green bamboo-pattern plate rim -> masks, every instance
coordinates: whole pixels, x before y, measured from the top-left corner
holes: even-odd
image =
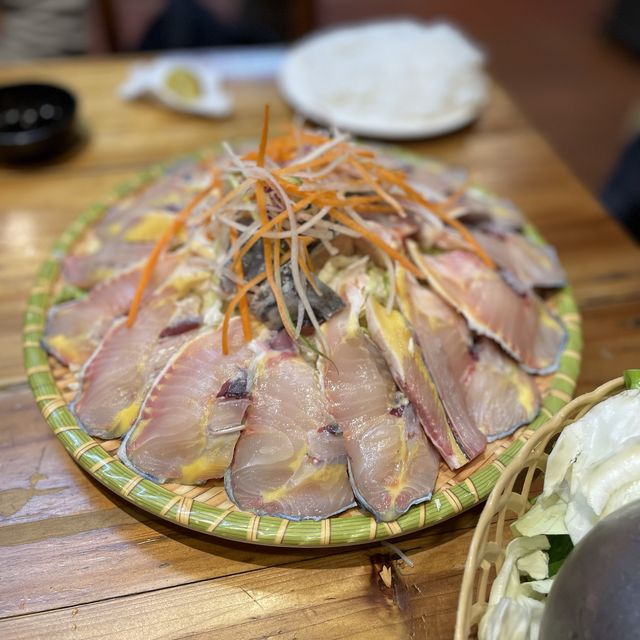
[[[112,456],[78,425],[56,385],[48,357],[41,345],[47,312],[52,302],[52,290],[60,269],[60,262],[78,237],[113,203],[162,175],[168,164],[151,167],[117,189],[110,198],[87,209],[59,237],[49,258],[41,265],[29,296],[23,331],[23,354],[28,381],[43,416],[58,439],[80,467],[112,491],[150,513],[193,530],[231,540],[271,546],[302,547],[344,546],[369,543],[400,536],[437,524],[485,500],[504,469],[532,434],[572,398],[579,372],[582,343],[579,312],[570,288],[566,287],[555,295],[554,304],[568,331],[568,340],[561,357],[559,370],[553,376],[539,414],[533,422],[521,428],[518,437],[494,460],[475,471],[464,481],[437,491],[429,502],[416,505],[394,522],[378,523],[371,516],[361,515],[323,520],[294,522],[275,517],[259,516],[233,509],[222,509],[175,493],[138,475]],[[526,234],[533,239],[541,241],[541,236],[532,225],[527,225]]]

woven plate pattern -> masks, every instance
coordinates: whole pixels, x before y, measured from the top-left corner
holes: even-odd
[[[88,435],[77,423],[67,406],[74,394],[70,387],[73,377],[67,370],[48,356],[41,346],[46,319],[58,283],[61,261],[81,235],[116,201],[161,175],[164,167],[155,167],[118,189],[111,198],[90,208],[70,225],[55,244],[51,256],[41,265],[29,297],[23,330],[23,351],[27,377],[41,413],[58,439],[80,467],[112,491],[148,512],[193,530],[233,540],[266,545],[297,547],[341,546],[367,543],[399,536],[434,525],[476,505],[487,497],[509,463],[533,434],[571,399],[579,371],[582,344],[579,313],[569,286],[557,292],[547,301],[566,326],[569,338],[562,355],[558,372],[539,379],[543,396],[543,406],[537,418],[508,438],[489,444],[482,456],[455,473],[442,464],[433,498],[429,502],[416,505],[394,522],[378,523],[370,515],[356,508],[326,520],[294,522],[274,517],[259,517],[239,510],[228,500],[221,481],[211,481],[198,487],[174,484],[159,485],[141,477],[119,461],[116,454],[119,441],[103,441]],[[533,238],[540,238],[533,227],[527,226],[526,233]]]

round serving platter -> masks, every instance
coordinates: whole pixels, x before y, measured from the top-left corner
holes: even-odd
[[[579,371],[582,345],[579,313],[569,286],[557,291],[546,301],[562,320],[568,332],[568,340],[561,357],[559,371],[538,379],[543,395],[542,409],[536,419],[507,438],[490,443],[482,455],[455,473],[442,463],[433,497],[430,501],[416,505],[394,522],[380,523],[362,510],[355,508],[326,520],[297,522],[239,511],[227,498],[221,479],[198,486],[174,484],[159,485],[135,473],[117,459],[118,440],[104,441],[90,436],[79,426],[68,406],[74,394],[72,389],[73,375],[45,352],[41,345],[48,309],[52,305],[59,276],[61,261],[81,236],[113,203],[162,175],[164,165],[148,170],[120,188],[108,199],[91,207],[76,219],[59,238],[50,256],[40,267],[28,300],[23,329],[23,348],[26,373],[40,411],[55,435],[79,466],[109,489],[147,512],[199,532],[232,540],[264,545],[292,547],[321,547],[363,544],[400,536],[434,525],[470,508],[486,499],[507,465],[533,433],[572,398]],[[541,238],[531,225],[527,225],[526,234],[533,239]]]

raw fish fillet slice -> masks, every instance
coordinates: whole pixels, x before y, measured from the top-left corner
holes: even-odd
[[[460,218],[467,224],[492,224],[499,228],[504,229],[518,230],[524,228],[525,220],[519,209],[511,202],[484,191],[476,187],[470,187],[459,199],[452,213],[455,217]]]
[[[342,430],[349,461],[349,471],[353,488],[359,503],[372,513],[377,521],[394,521],[413,505],[427,500],[431,497],[439,465],[439,457],[421,428],[412,405],[399,403],[399,394],[381,353],[360,327],[358,317],[362,304],[359,291],[351,289],[351,307],[334,316],[323,328],[331,361],[320,359],[319,365],[331,413]]]
[[[463,168],[445,166],[435,161],[429,160],[418,165],[413,164],[403,167],[395,167],[407,171],[410,185],[428,200],[438,202],[445,200],[458,191],[463,188],[468,179],[468,171]]]
[[[122,315],[128,311],[141,275],[141,267],[129,270],[97,286],[83,299],[54,306],[49,312],[43,343],[44,348],[65,365],[82,365],[89,358],[115,318]],[[160,260],[154,271],[151,281],[145,292],[145,298],[149,297],[153,290],[165,281],[176,267],[181,257],[175,254],[169,254]]]
[[[463,406],[452,401],[450,406],[455,408],[455,421],[448,414],[410,328],[400,312],[393,310],[389,312],[371,296],[366,303],[366,314],[369,331],[374,341],[383,354],[395,381],[413,405],[427,435],[447,464],[452,469],[457,469],[480,454],[486,446],[486,438],[471,422]]]
[[[397,296],[402,312],[418,342],[424,360],[457,441],[465,453],[472,451],[479,453],[485,446],[484,437],[479,433],[476,425],[469,413],[466,403],[459,373],[463,368],[463,363],[470,361],[469,350],[470,336],[467,329],[467,344],[456,322],[444,327],[438,326],[439,318],[435,315],[430,315],[430,308],[443,304],[440,300],[433,304],[434,295],[422,287],[405,270],[397,269]],[[440,338],[451,341],[450,352],[456,342],[460,347],[460,354],[450,361]],[[391,317],[383,318],[391,330],[393,326],[393,317],[396,313],[396,323],[400,328],[405,323],[398,312],[392,312]],[[386,313],[378,306],[378,313]],[[411,355],[406,351],[405,358]],[[464,323],[461,317],[457,320]]]
[[[327,518],[355,505],[348,474],[343,438],[328,410],[326,398],[319,385],[315,369],[295,353],[269,351],[257,360],[252,395],[252,402],[247,413],[246,426],[239,439],[231,466],[225,475],[225,487],[230,498],[239,508],[261,515],[271,515],[293,520]]]
[[[245,412],[249,404],[246,369],[254,355],[250,345],[244,342],[240,320],[234,317],[229,326],[230,354],[222,355],[221,330],[207,330],[183,345],[156,379],[145,400],[138,419],[120,447],[120,456],[126,464],[138,472],[159,482],[172,481],[188,484],[198,484],[215,477],[222,477],[232,459],[234,447],[239,437]]]
[[[95,227],[96,231],[101,238],[112,238],[120,233],[131,221],[148,212],[163,212],[175,213],[179,212],[193,196],[207,185],[210,179],[210,174],[204,166],[200,166],[197,160],[190,159],[185,161],[180,161],[171,167],[160,177],[141,189],[127,196],[106,211]]]
[[[482,337],[474,347],[471,334],[462,316],[435,294],[415,281],[411,275],[398,269],[398,299],[403,312],[411,321],[420,345],[427,344],[427,349],[441,349],[443,358],[438,359],[436,367],[430,369],[443,401],[462,393],[462,399],[474,425],[486,435],[488,442],[510,434],[520,426],[531,422],[538,413],[540,402],[539,391],[532,378],[522,370],[512,358],[504,353],[493,341]],[[445,393],[440,385],[441,367],[448,367],[449,382],[456,386]],[[424,348],[422,352],[429,367],[430,362]]]
[[[207,185],[210,179],[208,172],[202,168],[198,168],[194,161],[182,162],[168,174],[148,187],[110,208],[93,229],[91,238],[83,243],[86,253],[80,253],[66,257],[61,267],[65,280],[80,288],[90,288],[147,257],[151,251],[156,241],[169,226],[178,212],[202,189]]]
[[[62,273],[64,280],[79,288],[89,289],[113,277],[128,267],[147,257],[150,253],[154,245],[153,243],[125,243],[118,241],[103,243],[96,252],[84,255],[80,254],[65,256],[62,265]]]
[[[177,307],[175,298],[163,295],[151,299],[142,307],[136,323],[131,328],[126,325],[126,318],[122,318],[114,323],[105,336],[102,342],[81,372],[79,392],[72,406],[75,415],[89,434],[106,439],[121,437],[134,423],[145,395],[157,375],[171,356],[189,336],[188,332],[161,338],[162,332],[171,322]]]
[[[397,298],[402,312],[413,328],[426,360],[429,365],[423,344],[427,344],[427,348],[441,349],[443,358],[436,361],[432,373],[436,379],[435,367],[438,365],[447,366],[451,374],[458,381],[462,380],[471,362],[471,350],[473,346],[473,338],[464,318],[439,296],[427,287],[420,284],[402,268],[397,268]]]
[[[532,421],[538,413],[540,406],[540,395],[537,387],[530,376],[526,373],[492,341],[486,338],[481,338],[474,349],[474,357],[465,377],[463,387],[468,408],[475,422],[490,442],[491,441],[507,436],[519,427]]]
[[[497,272],[489,268],[474,254],[464,251],[452,251],[436,255],[426,255],[421,253],[414,244],[410,244],[411,255],[434,289],[460,312],[464,315],[472,330],[492,338],[517,360],[526,372],[540,374],[556,371],[567,337],[566,331],[560,322],[533,292],[518,293],[504,281]]]
[[[547,245],[536,245],[522,234],[485,228],[471,231],[475,238],[503,272],[506,280],[519,292],[536,287],[541,288],[558,288],[566,285],[566,275],[553,248]]]

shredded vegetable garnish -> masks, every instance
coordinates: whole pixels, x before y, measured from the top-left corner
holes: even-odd
[[[266,104],[258,149],[241,155],[225,144],[226,157],[210,167],[212,178],[210,185],[195,196],[157,243],[144,267],[128,317],[129,327],[134,323],[144,294],[159,258],[195,210],[200,212],[189,221],[189,230],[202,228],[205,237],[220,249],[215,267],[218,280],[230,283],[235,290],[223,289],[222,350],[228,354],[230,318],[237,313],[241,316],[244,340],[252,339],[252,300],[259,287],[272,294],[271,303],[261,295],[260,301],[277,309],[281,325],[292,339],[308,344],[303,327],[308,323],[315,332],[315,340],[322,346],[321,317],[310,301],[322,297],[315,271],[321,268],[327,257],[368,244],[384,265],[390,282],[386,305],[389,312],[395,305],[394,270],[398,264],[421,280],[424,274],[414,263],[404,246],[405,230],[415,224],[416,217],[447,225],[465,241],[467,247],[493,268],[492,262],[467,228],[454,216],[463,188],[447,198],[432,201],[416,190],[401,166],[379,161],[377,151],[353,144],[345,133],[324,134],[293,126],[283,135],[269,138],[269,108]]]
[[[209,186],[195,196],[191,201],[176,217],[171,227],[164,232],[154,247],[144,267],[135,293],[132,301],[127,320],[127,324],[130,328],[134,324],[140,304],[146,288],[152,277],[156,265],[163,251],[167,248],[171,241],[180,231],[188,218],[195,209],[215,187],[217,181],[217,177],[215,174]]]
[[[239,307],[243,330],[243,334],[246,341],[250,341],[252,338],[251,323],[249,313],[248,301],[245,294],[239,301]],[[240,281],[244,279],[244,272],[241,259],[234,262],[234,269]],[[237,241],[237,230],[231,227],[230,232],[230,237],[232,242]]]

